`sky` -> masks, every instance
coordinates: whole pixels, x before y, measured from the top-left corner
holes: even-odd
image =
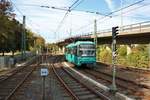
[[[11,0],[12,4],[13,4],[14,12],[16,15],[16,19],[19,20],[22,24],[22,18],[24,14],[26,17],[26,27],[35,33],[43,37],[46,41],[46,43],[52,43],[60,41],[66,38],[89,33],[94,31],[94,21],[96,18],[97,22],[97,31],[105,30],[106,29],[110,29],[115,26],[121,26],[138,23],[143,22],[150,21],[150,0],[79,0],[77,4],[72,7],[71,12],[69,12],[65,11],[77,0]],[[127,7],[128,6],[133,4],[140,1],[140,3],[134,5],[129,7]],[[126,7],[127,8],[117,12],[114,11],[116,11],[120,9]],[[50,7],[54,7],[59,9],[54,9]],[[114,13],[110,15],[109,15],[111,12],[116,12]],[[67,16],[64,19],[64,17],[67,12]],[[99,12],[99,15],[94,13]],[[46,7],[40,7],[42,6],[48,6]]]

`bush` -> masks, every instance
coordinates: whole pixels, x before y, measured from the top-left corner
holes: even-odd
[[[107,50],[106,51],[106,46],[101,46],[103,47],[99,48],[98,52],[97,56],[98,54],[98,60],[103,61],[101,62],[106,62],[111,63],[112,62],[111,59],[112,61],[111,52]]]
[[[133,48],[132,53],[127,56],[128,60],[127,58],[128,62],[128,66],[129,65],[140,68],[144,68],[148,67],[148,59],[149,61],[148,56],[148,48],[144,45],[140,45],[138,46]]]
[[[118,50],[117,48],[117,64],[120,64],[126,66],[131,66],[141,68],[148,68],[148,63],[150,62],[148,56],[149,55],[148,52],[148,46],[146,45],[138,45],[134,47],[132,47],[132,53],[128,55],[127,54],[127,47],[125,46],[117,46]],[[112,61],[112,52],[108,50],[107,50],[105,45],[101,45],[103,46],[99,46],[97,52],[97,56],[98,60],[102,61],[103,62],[111,63]]]
[[[127,47],[125,46],[120,46],[117,51],[118,52],[118,56],[126,57],[127,53]]]

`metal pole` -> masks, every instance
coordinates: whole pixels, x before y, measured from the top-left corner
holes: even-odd
[[[36,46],[36,41],[34,37],[34,52],[36,56],[36,47],[35,44]]]
[[[24,41],[25,37],[25,16],[23,16],[23,19],[22,30],[21,43],[21,51],[22,59],[24,59],[24,53],[25,45]]]
[[[113,70],[113,74],[112,87],[112,91],[115,92],[117,90],[115,76],[116,78],[116,39],[113,39],[112,42],[112,51],[113,49],[112,54],[112,64]]]
[[[42,94],[42,100],[45,100],[45,76],[43,76],[43,82],[42,91],[43,89]]]
[[[116,78],[116,55],[117,57],[116,49],[117,51],[116,46],[116,38],[118,33],[119,35],[118,30],[118,25],[117,27],[113,27],[112,30],[112,61],[113,73],[112,86],[111,90],[112,90],[113,93],[116,93],[117,90],[115,76]]]
[[[27,17],[23,16],[23,48],[24,54],[24,58],[26,58],[26,51],[25,53],[26,49],[26,39],[25,26],[25,22],[26,18]]]
[[[122,11],[123,5],[123,1],[121,0],[121,31],[123,31],[123,9]]]
[[[148,48],[149,57],[148,60],[148,67],[150,70],[150,43],[149,41]]]
[[[21,37],[21,55],[22,61],[24,57],[23,56],[23,46],[24,48],[23,43],[24,36],[22,31]],[[23,26],[22,24],[22,29],[23,30]]]
[[[72,37],[72,15],[70,13],[71,18],[70,16],[70,37]]]
[[[95,18],[94,23],[94,40],[96,47],[96,52],[97,50],[97,20]],[[97,51],[96,54],[97,55]],[[97,60],[97,56],[96,57]]]

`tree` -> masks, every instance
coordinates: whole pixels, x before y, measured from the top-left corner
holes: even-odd
[[[0,43],[0,53],[2,52],[4,57],[4,53],[6,52],[10,52],[11,51],[13,55],[15,51],[18,50],[20,51],[21,50],[22,28],[22,24],[21,24],[16,20],[12,18],[11,14],[13,9],[12,10],[12,6],[10,2],[6,0],[0,0],[0,38],[1,36]],[[42,49],[45,45],[45,41],[41,36],[37,36],[35,37],[33,32],[27,29],[25,29],[26,37],[26,44],[27,50],[32,50],[30,49],[36,46],[39,48],[40,47],[42,47]],[[37,42],[36,43],[36,44],[33,43]]]
[[[7,0],[0,0],[0,14],[3,15],[9,15],[10,17],[12,10],[13,12],[12,4]]]

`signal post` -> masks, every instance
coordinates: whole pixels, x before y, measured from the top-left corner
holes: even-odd
[[[116,49],[117,51],[116,44],[116,40],[117,36],[119,33],[118,32],[118,28],[119,28],[117,25],[116,27],[112,27],[112,65],[113,69],[112,76],[113,74],[112,84],[111,91],[114,93],[116,93],[117,90],[115,76],[116,78],[116,55],[117,57]]]

